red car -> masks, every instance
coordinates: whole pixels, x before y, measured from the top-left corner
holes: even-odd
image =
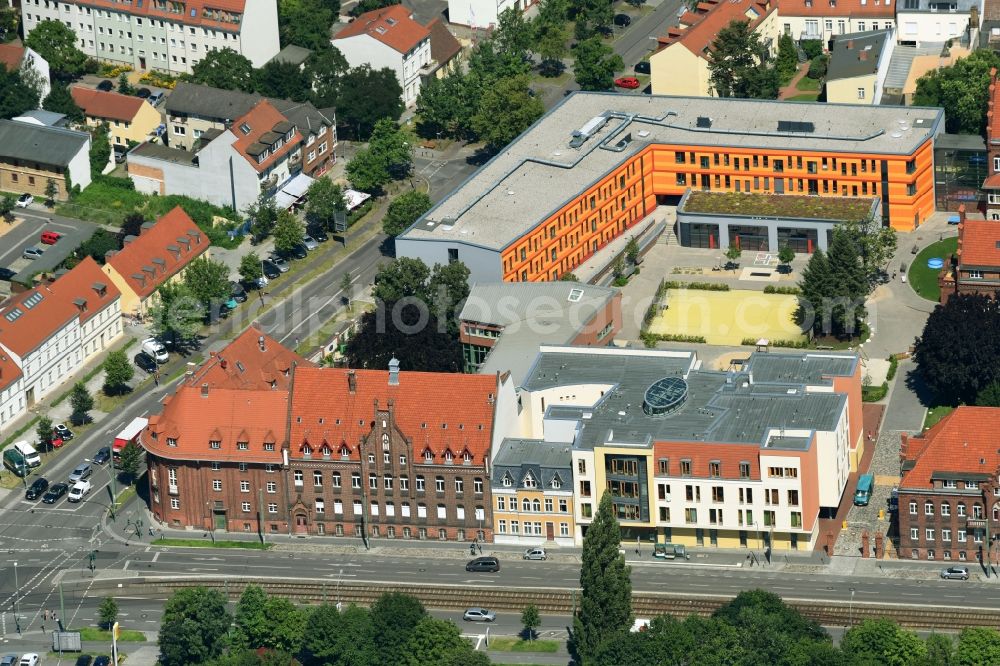
[[[637,89],[640,85],[638,79],[635,77],[626,76],[615,79],[614,84],[618,87],[629,89]]]
[[[53,245],[59,241],[62,236],[60,233],[52,231],[46,231],[41,234],[40,239],[41,243],[49,245]]]

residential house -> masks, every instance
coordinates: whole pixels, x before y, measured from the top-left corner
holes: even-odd
[[[197,149],[205,132],[209,130],[226,130],[235,119],[246,114],[265,98],[257,94],[226,90],[180,81],[164,103],[167,128],[166,136],[170,147],[191,150]],[[269,103],[298,128],[307,147],[301,172],[312,178],[325,173],[336,161],[335,151],[337,146],[336,119],[333,109],[317,110],[311,103],[271,98],[266,98]]]
[[[448,29],[444,21],[439,18],[435,18],[427,24],[427,28],[430,33],[431,63],[431,75],[440,79],[458,70],[460,63],[460,55],[462,51],[462,45]]]
[[[526,375],[540,345],[608,346],[622,327],[621,294],[617,289],[574,282],[556,281],[525,283],[502,282],[492,283],[474,283],[459,315],[460,333],[466,372],[489,374],[510,371],[516,384]]]
[[[88,256],[76,266],[51,282],[46,281],[7,300],[0,309],[0,428],[61,386],[84,364],[118,340],[122,334],[119,290],[101,273],[101,268]]]
[[[966,43],[977,43],[982,20],[982,0],[902,0],[896,6],[898,31],[897,38],[900,44],[920,46],[928,44],[942,44],[950,40],[962,41]]]
[[[880,104],[891,57],[895,46],[895,39],[892,29],[861,33],[855,33],[834,37],[825,82],[826,101],[829,103]]]
[[[367,64],[374,70],[388,68],[394,71],[402,89],[403,102],[408,107],[414,106],[419,93],[423,77],[429,76],[435,67],[432,63],[430,36],[428,28],[414,20],[410,11],[401,5],[393,5],[362,14],[332,38],[332,45],[340,50],[352,68]]]
[[[140,143],[148,139],[160,124],[160,113],[144,99],[114,92],[107,92],[81,86],[73,86],[70,90],[75,103],[83,110],[87,125],[91,127],[107,124],[112,146],[122,152],[132,143]]]
[[[493,516],[494,542],[506,544],[535,545],[553,543],[562,546],[575,546],[574,537],[572,455],[566,443],[510,438],[504,440],[494,456],[491,477],[491,490],[494,501]]]
[[[1000,0],[983,0],[983,21],[980,29],[979,42],[979,48],[990,49],[996,51],[1000,50]]]
[[[198,150],[190,152],[151,143],[142,144],[131,151],[128,158],[128,172],[139,191],[154,194],[183,194],[241,211],[245,210],[262,195],[275,196],[286,187],[294,187],[298,197],[306,188],[294,178],[311,182],[308,176],[301,175],[302,167],[303,138],[296,125],[280,112],[267,100],[261,100],[248,112],[235,118],[226,130],[210,129],[202,133]]]
[[[503,424],[496,420],[501,403],[513,403],[513,391],[497,376],[400,372],[394,359],[389,371],[319,368],[293,364],[288,385],[238,388],[182,384],[140,437],[149,457],[151,510],[159,521],[169,525],[279,534],[353,536],[368,538],[491,541],[493,534],[489,464],[491,448],[502,439]],[[252,356],[242,360],[252,369]],[[446,399],[461,394],[462,402]]]
[[[51,88],[50,68],[48,63],[42,56],[32,49],[24,46],[12,43],[0,44],[0,61],[9,71],[22,70],[30,70],[36,79],[39,87],[39,103],[43,102]]]
[[[181,1],[152,0],[121,3],[110,0],[71,0],[63,2],[48,2],[44,0],[23,0],[21,10],[25,37],[45,20],[60,21],[73,28],[78,40],[78,48],[92,58],[142,71],[159,70],[174,74],[191,73],[193,67],[211,51],[228,48],[248,58],[255,67],[261,67],[280,50],[276,0],[213,0]]]
[[[705,0],[682,14],[677,27],[668,29],[667,35],[659,38],[656,52],[650,58],[652,93],[658,95],[697,96],[701,97],[714,95],[710,79],[709,52],[718,32],[734,21],[748,22],[753,30],[768,46],[770,56],[776,55],[778,43],[778,18],[777,7],[769,0]]]
[[[694,351],[557,347],[542,347],[531,370],[518,387],[520,437],[568,447],[572,460],[575,543],[580,543],[604,492],[609,491],[623,542],[670,542],[688,545],[771,550],[812,550],[820,539],[819,518],[834,515],[864,449],[861,412],[861,367],[856,354],[753,354],[739,370],[720,372],[702,368]]]
[[[63,114],[39,109],[26,111],[21,115],[12,118],[13,121],[26,123],[49,127],[68,127],[68,121],[67,116]]]
[[[986,163],[988,175],[981,185],[987,197],[985,215],[987,219],[995,221],[1000,220],[1000,86],[997,79],[997,68],[991,68],[991,78],[988,90],[986,136]]]
[[[90,134],[62,128],[43,126],[32,123],[0,120],[0,191],[26,193],[43,197],[49,180],[53,181],[57,188],[56,200],[66,200],[68,187],[78,186],[82,189],[90,185],[91,177],[89,156]]]
[[[539,0],[448,0],[448,17],[450,23],[469,27],[475,29],[491,29],[497,25],[499,14],[508,9],[515,9],[522,12],[537,4]]]
[[[896,25],[896,0],[778,0],[778,11],[782,34],[793,36],[796,41],[807,40],[818,40],[823,42],[824,49],[828,49],[832,39],[840,35],[880,30],[893,30]]]
[[[145,315],[156,297],[156,289],[164,283],[181,279],[185,268],[197,257],[209,255],[209,240],[182,208],[178,206],[154,222],[145,222],[138,237],[127,236],[122,250],[108,252],[103,270],[107,277],[121,291],[121,312],[127,316]]]
[[[957,294],[977,293],[997,297],[1000,293],[1000,223],[990,220],[974,220],[966,218],[964,209],[960,209],[959,215],[957,251],[950,258],[946,258],[945,265],[939,274],[940,300],[942,304],[947,303],[951,296]]]
[[[966,562],[971,561],[981,562],[985,553],[991,562],[996,562],[998,545],[994,538],[1000,531],[1000,456],[997,445],[1000,408],[960,406],[918,437],[902,433],[900,456],[902,475],[898,490],[898,553],[901,558]]]

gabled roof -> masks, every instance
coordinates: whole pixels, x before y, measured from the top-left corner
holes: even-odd
[[[734,21],[748,21],[754,28],[775,9],[768,0],[704,0],[698,4],[695,13],[687,12],[681,19],[681,23],[687,28],[674,28],[668,31],[668,35],[658,40],[661,47],[680,42],[694,54],[700,57],[707,58],[708,51],[718,32]]]
[[[120,292],[101,271],[92,258],[87,257],[53,283],[46,283],[21,293],[6,302],[0,312],[0,344],[22,358],[39,347],[50,337],[76,318],[82,323],[101,312],[111,303],[120,297]]]
[[[333,37],[334,45],[337,40],[366,34],[404,55],[430,36],[429,30],[412,18],[410,11],[401,5],[393,5],[388,7],[364,13]]]
[[[386,408],[392,400],[396,425],[412,442],[411,458],[416,462],[422,461],[424,451],[428,449],[434,454],[434,464],[442,464],[444,452],[449,449],[457,459],[466,448],[472,454],[472,465],[482,465],[490,452],[497,381],[496,376],[400,371],[397,385],[389,385],[389,371],[302,367],[295,369],[291,399],[290,445],[294,451],[305,439],[315,446],[325,442],[336,451],[344,443],[351,449],[351,459],[358,459],[358,444],[372,430],[376,399],[380,408]],[[349,388],[353,372],[354,392]]]
[[[111,92],[107,92],[80,86],[72,86],[70,90],[73,98],[76,103],[83,111],[86,116],[97,118],[131,122],[138,113],[146,101],[137,97]]]
[[[426,26],[430,35],[431,58],[441,66],[445,65],[461,51],[461,44],[448,29],[444,22],[439,18],[435,18]]]
[[[293,363],[303,367],[311,367],[315,365],[279,343],[258,328],[254,323],[219,352],[213,352],[210,357],[185,383],[191,386],[200,386],[206,383],[213,388],[232,388],[268,390],[273,389],[288,390]]]
[[[247,113],[235,120],[229,130],[237,139],[232,145],[236,151],[244,157],[256,171],[263,172],[288,153],[301,141],[301,136],[291,121],[281,113],[267,100],[261,100]],[[257,159],[265,150],[267,154],[262,162]],[[288,132],[292,132],[289,139],[283,138]],[[275,141],[280,141],[281,145],[275,148]]]
[[[883,50],[893,36],[891,30],[879,30],[835,36],[826,78],[827,81],[851,78],[866,75],[872,75],[876,73]]]
[[[989,144],[996,144],[1000,143],[1000,85],[998,85],[996,68],[991,68],[991,79],[988,91],[988,97],[986,139]],[[988,166],[993,176],[992,160]],[[999,121],[994,124],[994,117]]]
[[[893,19],[895,15],[895,0],[777,0],[780,17],[830,17],[877,18]]]
[[[958,254],[960,268],[995,267],[1000,267],[1000,223],[995,221],[975,220],[966,219],[959,227]]]
[[[912,461],[912,467],[904,472],[900,485],[900,489],[929,489],[933,487],[932,479],[946,477],[959,478],[963,475],[985,474],[994,476],[1000,466],[1000,455],[998,445],[1000,438],[1000,408],[960,406],[920,436],[908,438],[902,452],[906,460]]]
[[[0,62],[6,67],[8,71],[14,71],[19,69],[25,53],[25,47],[14,44],[0,44]]]
[[[164,3],[161,8],[153,1],[131,3],[124,5],[116,0],[77,0],[78,4],[119,12],[125,12],[133,16],[147,17],[235,33],[240,31],[242,15],[245,10],[245,0],[186,0],[181,5],[182,11],[177,11],[171,3]],[[238,16],[236,21],[226,20],[217,12],[228,12]]]
[[[19,159],[48,164],[61,167],[67,167],[72,159],[82,150],[86,150],[89,145],[90,134],[61,128],[42,126],[31,123],[0,120],[0,158]]]
[[[109,257],[106,264],[112,268],[123,278],[141,299],[150,295],[162,284],[207,250],[210,244],[209,240],[182,208],[177,206],[143,231],[139,237],[126,244],[124,248]]]

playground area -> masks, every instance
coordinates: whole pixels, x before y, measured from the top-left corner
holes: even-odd
[[[653,333],[704,337],[709,345],[740,345],[745,338],[780,340],[801,340],[805,338],[802,330],[794,321],[793,317],[798,305],[797,296],[782,294],[767,294],[752,290],[713,291],[681,289],[669,289],[664,300],[664,308],[654,319],[648,330]]]

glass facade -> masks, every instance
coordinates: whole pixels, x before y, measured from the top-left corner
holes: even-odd
[[[959,206],[964,204],[967,210],[985,209],[985,195],[980,189],[983,182],[988,176],[988,158],[984,141],[980,136],[944,134],[936,142],[934,153],[935,187],[936,206],[938,210],[957,211]]]

